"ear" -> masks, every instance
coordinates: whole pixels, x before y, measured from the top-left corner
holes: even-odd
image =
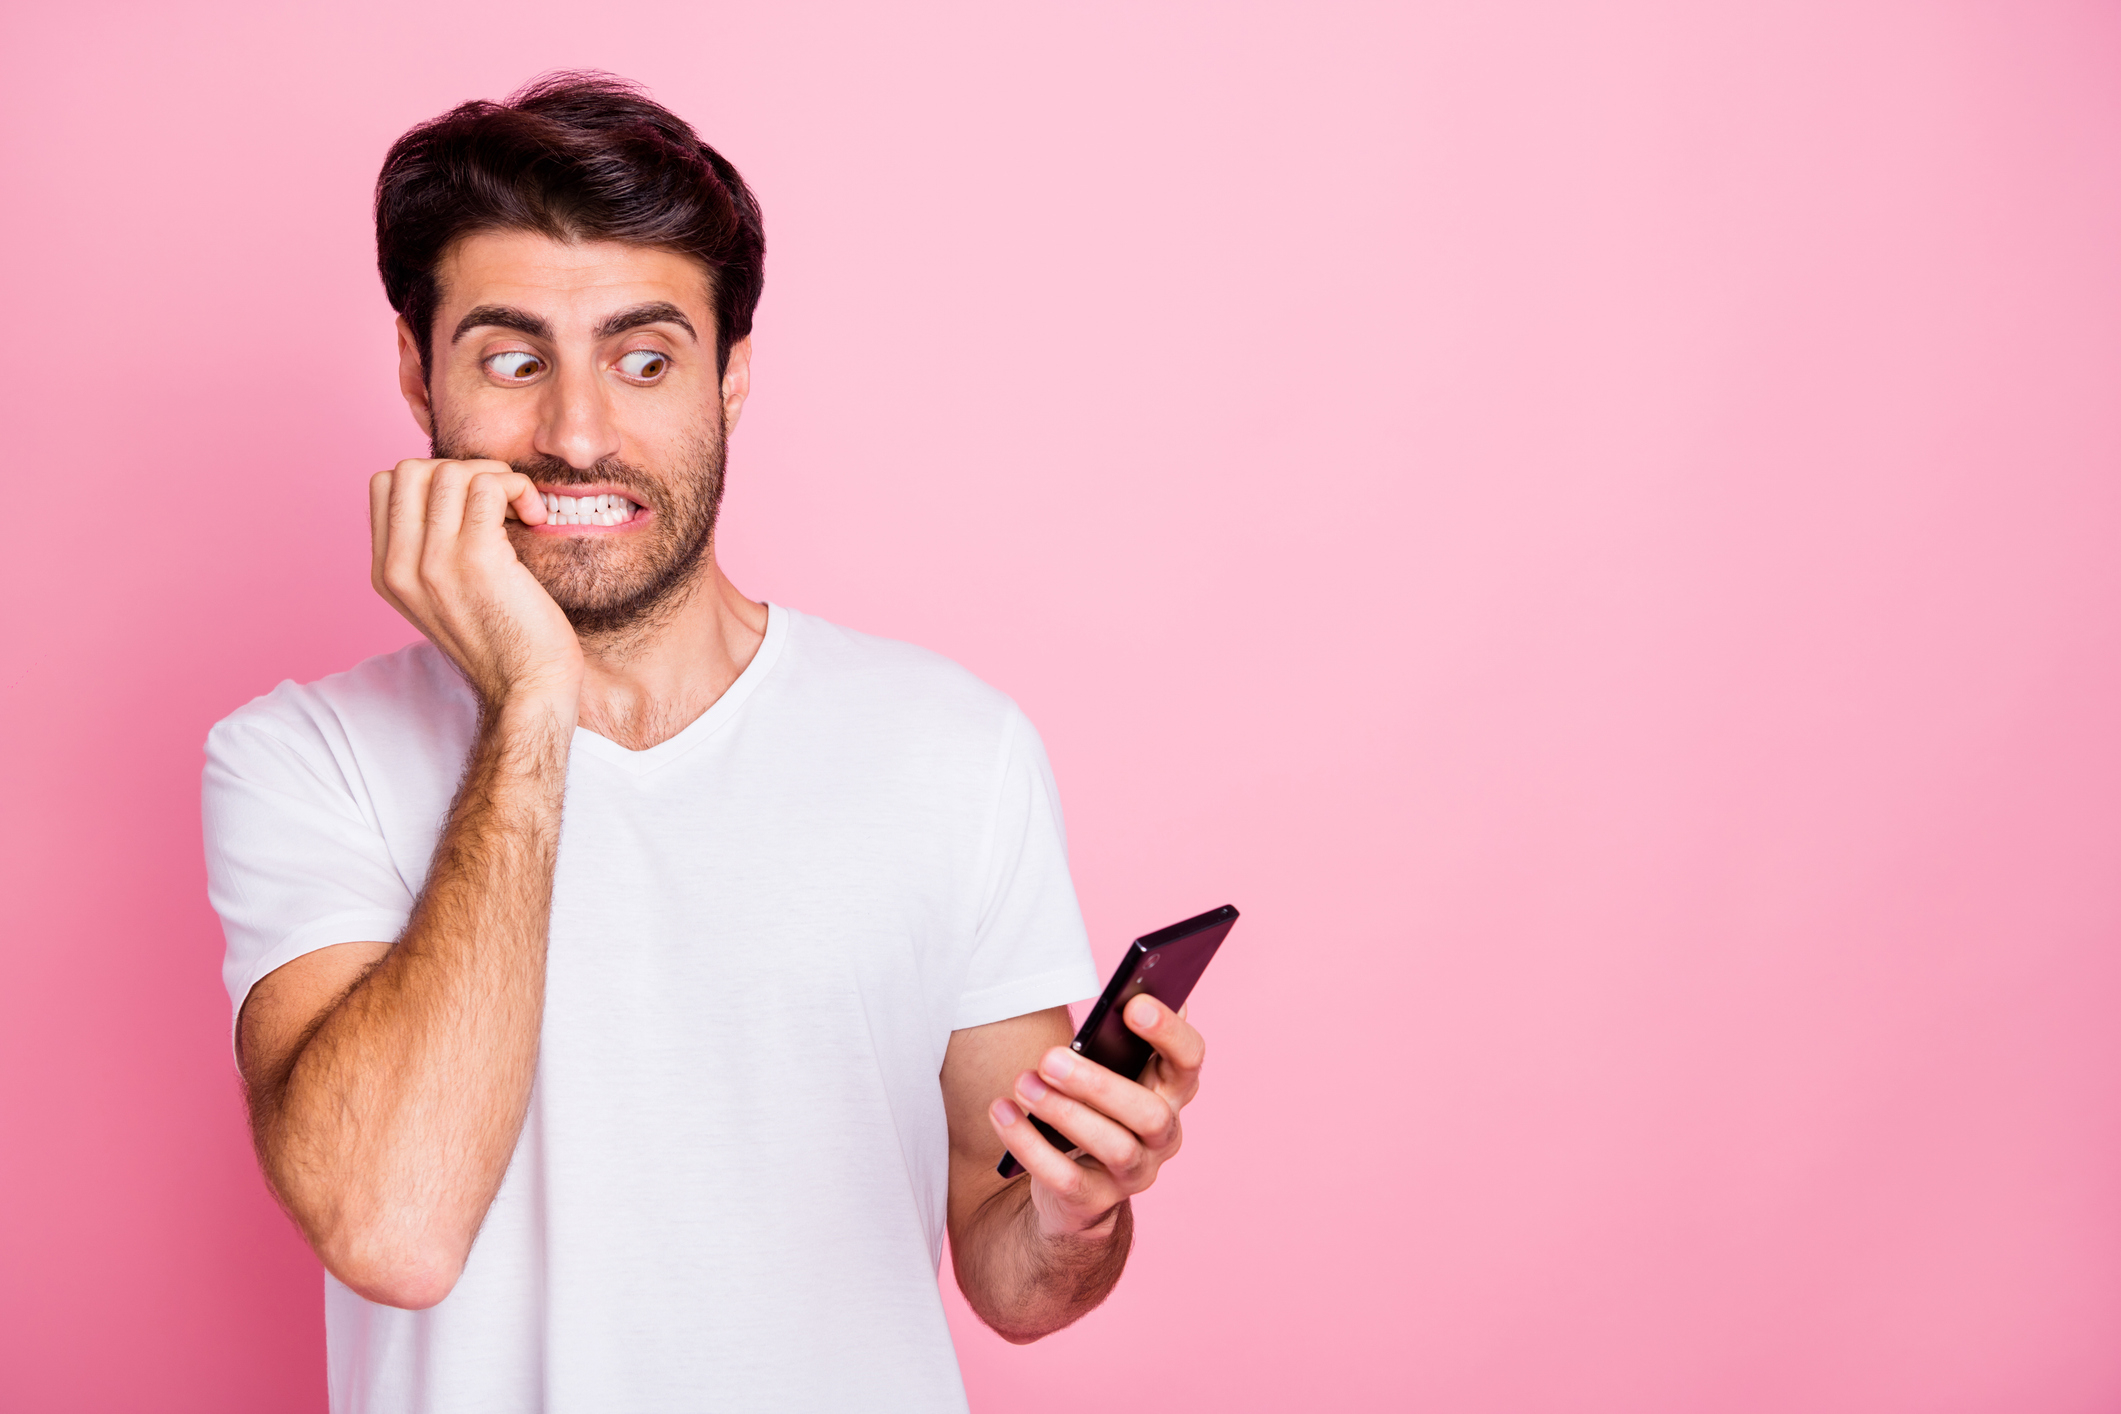
[[[731,346],[726,367],[721,380],[721,390],[725,419],[725,432],[734,431],[750,391],[751,357],[751,339],[748,335]]]
[[[431,439],[433,435],[433,419],[427,377],[423,367],[418,343],[408,322],[401,315],[396,322],[399,359],[399,375],[401,392],[418,426]]]

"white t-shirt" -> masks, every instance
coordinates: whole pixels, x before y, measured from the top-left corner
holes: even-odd
[[[373,1305],[326,1276],[329,1380],[334,1411],[549,1411],[962,1410],[966,1404],[935,1280],[945,1225],[947,1130],[938,1077],[949,1033],[1091,995],[1098,985],[1065,862],[1061,816],[1040,740],[1013,702],[941,657],[772,606],[762,648],[711,710],[667,742],[637,753],[580,728],[573,737],[552,910],[542,1042],[531,1106],[509,1169],[453,1293],[424,1313]],[[394,940],[408,920],[475,731],[475,699],[439,652],[423,642],[306,687],[286,683],[217,724],[208,738],[203,811],[211,896],[228,936],[225,978],[236,1011],[256,981],[300,954],[338,942]]]

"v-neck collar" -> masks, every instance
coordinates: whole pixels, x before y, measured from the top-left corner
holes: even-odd
[[[795,611],[767,602],[768,622],[761,645],[740,675],[707,710],[668,740],[636,752],[584,727],[576,726],[572,742],[573,748],[639,776],[664,768],[719,731],[734,715],[772,669],[789,634]]]

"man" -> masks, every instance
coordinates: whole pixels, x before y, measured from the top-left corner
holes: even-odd
[[[1096,990],[1039,738],[1012,703],[943,659],[746,598],[719,570],[712,547],[727,440],[744,407],[764,245],[757,205],[734,169],[673,115],[610,78],[561,74],[498,104],[470,103],[405,135],[386,158],[375,203],[380,266],[398,321],[401,389],[433,452],[372,479],[373,584],[427,640],[307,687],[284,684],[213,729],[204,782],[209,868],[259,1157],[273,1188],[326,1266],[331,1399],[335,1410],[954,1409],[964,1402],[934,1277],[944,1231],[970,1305],[1008,1340],[1031,1341],[1074,1320],[1111,1290],[1129,1249],[1129,1203],[1179,1147],[1178,1111],[1195,1093],[1203,1043],[1186,1020],[1140,997],[1126,1019],[1159,1053],[1138,1085],[1071,1056],[1065,1002]],[[1081,1146],[1071,1157],[1045,1142],[1027,1112]],[[1005,1182],[995,1168],[1006,1147],[1029,1173]]]

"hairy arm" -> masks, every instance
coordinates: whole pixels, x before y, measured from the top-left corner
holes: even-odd
[[[327,1267],[353,1290],[385,1304],[416,1308],[433,1305],[451,1290],[509,1161],[525,1114],[534,1075],[544,992],[546,937],[570,723],[548,709],[497,713],[481,731],[414,913],[403,935],[379,956],[360,945],[300,960],[265,979],[245,1007],[240,1041],[256,1145],[269,1182]]]
[[[545,951],[569,745],[577,716],[582,668],[579,644],[563,614],[516,557],[503,527],[511,507],[533,524],[545,517],[532,483],[497,462],[407,461],[370,482],[375,587],[462,670],[482,703],[480,728],[408,926],[394,944],[346,944],[307,955],[263,978],[246,1001],[237,1031],[256,1144],[268,1181],[328,1268],[357,1293],[384,1304],[421,1309],[439,1302],[454,1285],[515,1148],[535,1073],[545,985]]]

